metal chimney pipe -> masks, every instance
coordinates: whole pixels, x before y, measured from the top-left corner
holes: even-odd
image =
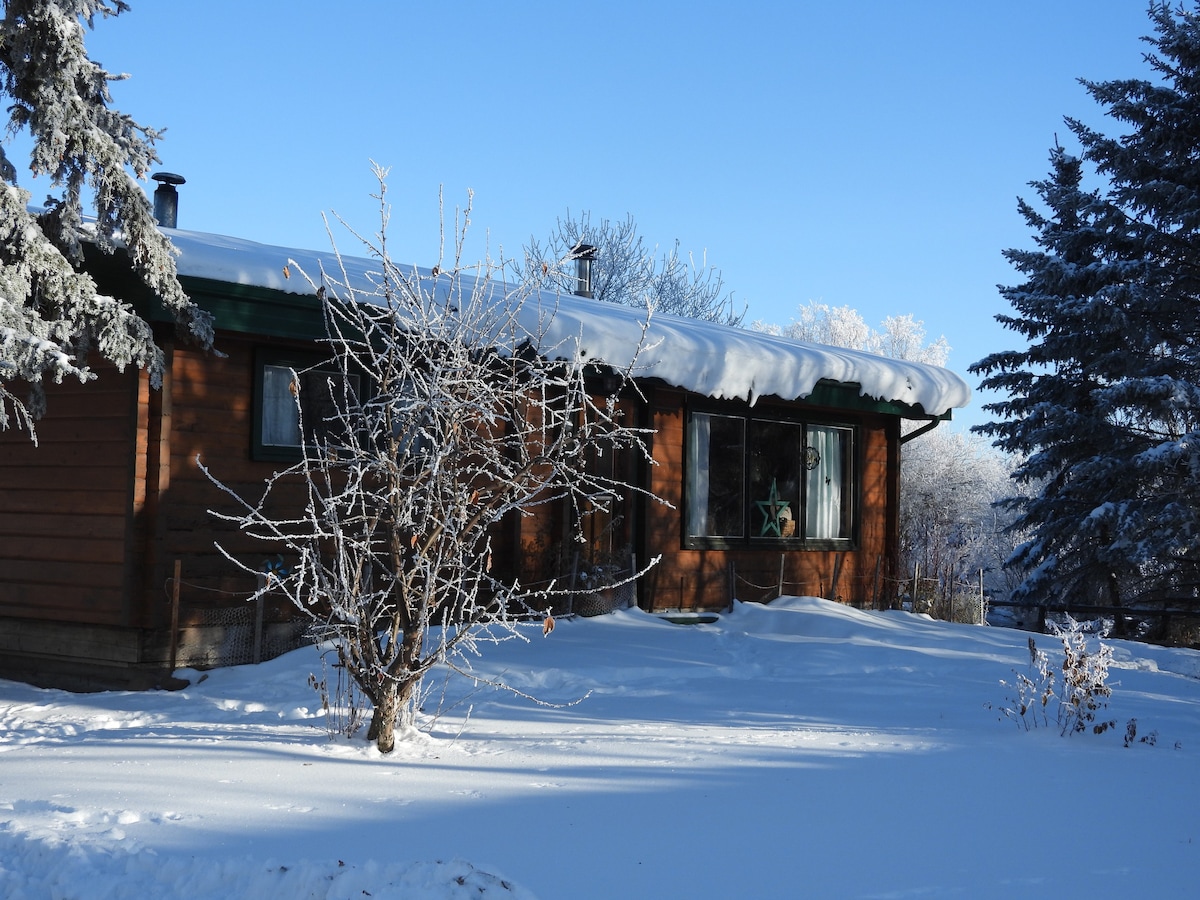
[[[574,293],[579,296],[587,298],[593,298],[593,286],[592,281],[593,263],[597,257],[597,247],[580,242],[573,248],[571,252],[576,261],[576,276],[577,286]]]
[[[159,172],[152,175],[152,179],[160,183],[154,192],[153,203],[154,216],[160,227],[177,228],[178,212],[178,193],[175,186],[185,184],[185,178],[179,175],[167,172]]]

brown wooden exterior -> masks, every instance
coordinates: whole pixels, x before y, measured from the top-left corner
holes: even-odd
[[[36,448],[24,432],[0,432],[0,617],[0,664],[6,672],[26,669],[36,678],[60,656],[95,659],[100,666],[122,667],[138,663],[141,649],[128,639],[140,623],[129,586],[136,574],[136,560],[130,555],[138,503],[133,490],[134,449],[145,428],[138,414],[138,375],[105,371],[103,381],[87,387],[67,384],[51,391],[55,413],[44,421]],[[55,626],[65,621],[79,625],[68,637]]]
[[[233,333],[220,332],[221,357],[164,343],[168,362],[161,390],[151,389],[146,374],[101,367],[95,383],[56,385],[49,389],[49,413],[37,426],[38,446],[23,431],[0,432],[0,671],[42,682],[74,685],[159,682],[172,659],[171,608],[177,599],[179,631],[174,640],[176,664],[203,663],[211,654],[206,644],[226,639],[237,622],[213,627],[212,610],[244,608],[256,584],[214,550],[216,540],[253,563],[264,551],[208,514],[210,509],[228,507],[230,499],[211,484],[197,464],[197,456],[233,488],[251,491],[280,466],[249,458],[255,343]],[[267,603],[261,613],[268,633],[291,617],[285,605]],[[176,596],[173,575],[177,561],[182,572]]]
[[[252,459],[256,353],[265,348],[309,348],[318,318],[312,298],[191,279],[185,283],[195,299],[217,312],[219,355],[175,343],[168,328],[160,325],[168,365],[161,391],[151,389],[145,374],[101,368],[96,383],[52,386],[47,416],[38,424],[38,447],[21,431],[0,432],[0,673],[69,686],[158,683],[173,660],[179,665],[212,663],[214,644],[228,640],[231,628],[217,613],[245,611],[256,583],[213,549],[217,540],[255,568],[264,550],[209,514],[234,502],[211,484],[197,464],[198,456],[222,481],[245,496],[257,496],[265,479],[282,465]],[[857,429],[858,511],[854,540],[847,546],[817,551],[784,544],[689,549],[683,538],[685,431],[688,404],[698,399],[682,390],[650,382],[623,401],[631,418],[654,431],[650,442],[656,465],[628,468],[628,473],[669,505],[632,497],[622,501],[618,544],[641,564],[657,556],[662,559],[637,585],[637,603],[648,611],[721,610],[737,599],[766,602],[782,593],[819,595],[864,606],[880,602],[893,569],[897,546],[900,415],[885,404],[833,402],[857,393],[823,392],[815,403],[761,399],[754,409],[837,419]],[[498,536],[498,551],[526,582],[577,575],[578,557],[566,557],[564,514],[544,511]],[[268,603],[261,611],[264,630],[288,628],[289,609]],[[729,400],[727,408],[745,410],[749,405]],[[180,565],[177,605],[173,572]]]
[[[875,606],[885,597],[886,587],[894,573],[898,537],[899,463],[899,421],[898,417],[811,405],[764,400],[754,406],[759,414],[777,412],[829,418],[857,426],[859,483],[857,533],[851,549],[810,550],[786,546],[691,549],[684,546],[682,519],[684,504],[685,418],[689,395],[682,391],[659,388],[648,393],[649,418],[653,429],[653,455],[657,465],[649,468],[651,491],[671,505],[646,504],[641,558],[661,554],[661,561],[646,577],[640,602],[649,610],[715,610],[730,606],[732,600],[768,601],[783,593],[825,597],[863,606]],[[730,411],[746,410],[746,403],[730,402]]]

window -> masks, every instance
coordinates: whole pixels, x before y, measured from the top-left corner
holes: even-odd
[[[252,457],[259,460],[286,461],[298,460],[301,455],[301,420],[307,440],[322,440],[342,430],[338,417],[338,399],[343,376],[327,365],[322,365],[319,356],[300,353],[264,352],[258,354],[256,362],[256,399]],[[350,375],[346,387],[356,394],[361,384],[358,376]]]
[[[687,535],[740,538],[744,536],[744,486],[745,420],[733,417],[699,414],[694,414],[689,423],[688,448],[689,501]]]
[[[689,547],[766,541],[802,543],[816,546],[847,545],[853,540],[854,486],[853,459],[855,431],[853,427],[697,412],[692,412],[688,419],[685,500],[685,542]]]
[[[805,429],[806,437],[804,463],[806,471],[805,506],[805,538],[812,540],[828,540],[849,539],[851,535],[851,494],[849,480],[852,433],[850,428],[808,425]]]

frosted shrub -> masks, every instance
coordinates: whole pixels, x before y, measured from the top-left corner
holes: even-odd
[[[1051,669],[1047,655],[1036,647],[1034,639],[1030,636],[1028,643],[1030,658],[1027,673],[1014,669],[1015,680],[1011,682],[1002,679],[1000,683],[1014,692],[1015,696],[1008,698],[1008,705],[1000,707],[1005,716],[1014,720],[1027,731],[1037,727],[1048,725],[1048,706],[1055,693],[1056,674]],[[993,708],[989,702],[988,708]]]
[[[1078,622],[1068,616],[1066,627],[1055,627],[1055,632],[1062,642],[1064,653],[1062,669],[1062,692],[1059,705],[1058,723],[1064,735],[1090,729],[1097,735],[1116,725],[1114,720],[1097,721],[1097,715],[1102,713],[1112,692],[1107,680],[1113,652],[1111,646],[1099,642],[1095,652],[1088,652],[1086,635]]]
[[[319,630],[336,656],[339,685],[314,675],[313,683],[337,733],[352,733],[359,723],[357,697],[371,710],[366,735],[385,754],[415,725],[425,676],[440,665],[478,680],[473,661],[498,642],[528,639],[525,622],[539,621],[548,635],[554,621],[543,616],[574,587],[553,581],[527,585],[505,539],[510,523],[543,510],[561,510],[563,544],[582,543],[596,512],[636,495],[657,503],[653,494],[623,480],[620,466],[607,474],[593,460],[627,454],[631,463],[651,463],[648,435],[626,412],[639,392],[632,378],[644,333],[629,347],[629,363],[602,387],[594,383],[594,358],[569,327],[556,326],[557,299],[504,279],[505,263],[486,260],[474,266],[463,261],[470,206],[456,224],[453,256],[427,275],[391,260],[384,235],[392,212],[386,197],[385,169],[378,167],[380,224],[377,240],[364,242],[375,271],[368,277],[352,276],[339,255],[338,270],[301,274],[322,304],[327,334],[329,410],[306,422],[301,372],[291,373],[296,421],[302,437],[301,458],[244,497],[201,466],[228,500],[213,516],[283,555],[288,565],[258,591],[284,597]],[[219,548],[247,577],[261,574],[232,548]],[[656,557],[609,584],[632,583],[655,563]]]
[[[1048,655],[1038,648],[1032,636],[1028,640],[1030,660],[1026,673],[1014,669],[1015,681],[1000,681],[1014,693],[1000,711],[1027,731],[1037,727],[1049,727],[1051,702],[1056,700],[1054,721],[1063,736],[1090,729],[1097,735],[1115,726],[1115,720],[1096,720],[1106,706],[1113,689],[1107,684],[1108,672],[1112,659],[1112,648],[1101,642],[1094,651],[1088,651],[1086,634],[1078,622],[1069,617],[1065,626],[1052,626],[1063,647],[1063,661],[1058,669],[1051,665]]]

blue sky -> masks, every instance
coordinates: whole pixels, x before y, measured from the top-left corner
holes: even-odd
[[[1055,134],[1070,148],[1064,114],[1103,126],[1101,115],[1076,78],[1145,77],[1146,4],[1135,0],[1014,0],[980,3],[957,0],[694,3],[611,0],[605,4],[445,2],[246,2],[242,0],[132,0],[132,11],[101,23],[86,37],[91,55],[112,71],[132,74],[113,88],[116,105],[146,125],[165,128],[160,168],[184,175],[179,226],[291,246],[328,248],[321,212],[333,210],[367,233],[379,227],[369,160],[390,166],[391,246],[395,258],[428,266],[438,260],[440,187],[449,213],[475,191],[471,256],[517,254],[532,235],[544,239],[567,209],[617,219],[631,213],[648,242],[706,254],[753,318],[785,324],[808,299],[857,309],[873,327],[888,315],[911,314],[951,344],[950,367],[956,370],[1017,341],[992,320],[1005,307],[994,286],[1018,280],[1000,251],[1031,242],[1014,204],[1045,171]],[[984,420],[977,401],[955,419],[967,425]],[[356,251],[349,236],[338,235],[343,252]]]

